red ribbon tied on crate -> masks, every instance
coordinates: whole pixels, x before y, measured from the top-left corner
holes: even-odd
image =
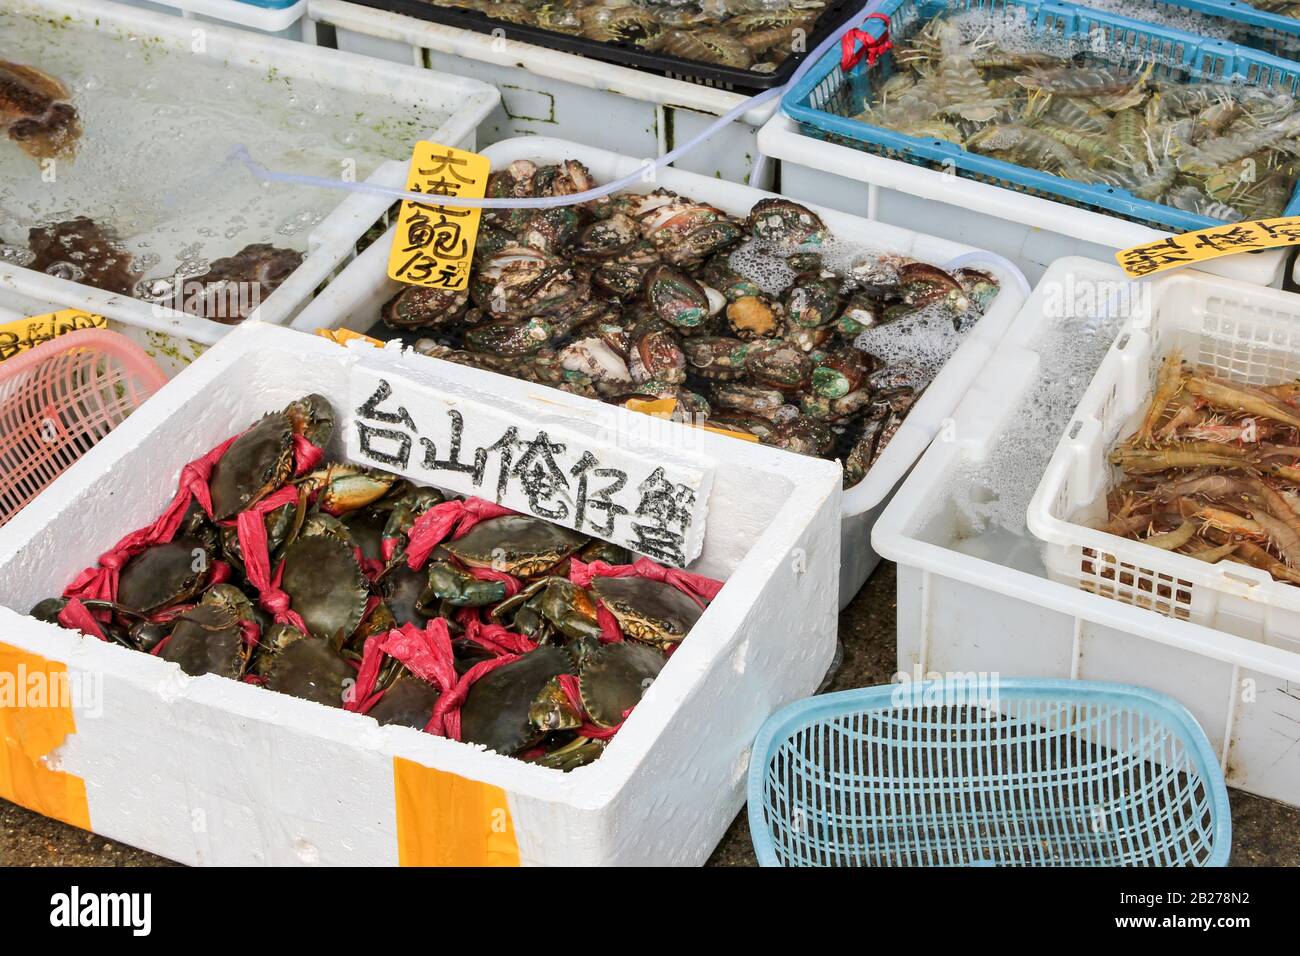
[[[849,30],[841,37],[841,70],[847,72],[865,59],[869,67],[874,66],[882,55],[893,47],[890,31],[890,19],[888,15],[874,12],[865,19],[864,23],[875,18],[884,22],[883,34],[878,38],[859,28]]]
[[[412,527],[408,539],[407,557],[409,569],[418,571],[422,568],[435,548],[450,535],[453,540],[465,536],[477,523],[494,518],[518,513],[483,498],[471,497],[463,501],[457,500],[445,502],[429,509],[417,518]]]

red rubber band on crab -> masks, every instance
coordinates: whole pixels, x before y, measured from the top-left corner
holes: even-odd
[[[485,624],[476,616],[462,622],[465,628],[464,639],[498,656],[509,655],[518,656],[535,649],[538,645],[530,639],[499,624]]]
[[[461,737],[461,710],[470,690],[475,682],[500,667],[519,659],[522,655],[508,654],[475,664],[462,676],[451,691],[442,694],[436,703],[430,720],[425,728],[426,732],[460,741]]]
[[[859,28],[849,30],[841,37],[841,71],[848,72],[864,59],[869,67],[874,66],[882,55],[893,47],[890,31],[890,16],[879,13],[874,13],[865,18],[864,23],[874,19],[883,21],[884,27],[882,34],[878,38]],[[857,47],[857,42],[861,42],[861,47]]]
[[[454,657],[448,625],[442,618],[431,620],[423,630],[408,622],[383,634],[372,636],[366,643],[351,698],[345,702],[345,709],[365,714],[382,699],[384,691],[375,692],[374,688],[384,657],[391,657],[402,663],[418,678],[436,687],[444,694],[453,689],[457,681]]]
[[[209,483],[215,464],[239,436],[235,435],[182,468],[177,493],[159,518],[151,525],[136,530],[123,537],[112,549],[100,556],[96,566],[84,569],[63,592],[64,597],[116,603],[120,569],[134,557],[153,545],[168,543],[172,541],[192,500],[197,500],[208,516],[213,515]],[[105,621],[109,612],[99,612]]]
[[[612,565],[599,560],[587,564],[575,557],[570,562],[570,580],[582,587],[590,587],[594,577],[640,577],[671,585],[692,599],[702,608],[717,595],[723,586],[723,582],[701,575],[659,565],[647,558],[641,558],[629,565]]]
[[[107,641],[107,637],[94,616],[86,606],[77,598],[71,598],[57,616],[58,622],[65,627],[102,640]]]
[[[449,536],[454,540],[462,537],[478,523],[492,518],[516,514],[517,512],[482,498],[472,497],[463,500],[446,501],[427,510],[416,519],[408,536],[407,560],[411,570],[421,570],[436,547]]]

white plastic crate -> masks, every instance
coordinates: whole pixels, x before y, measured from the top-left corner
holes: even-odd
[[[984,265],[1003,282],[997,297],[920,399],[865,479],[844,494],[840,596],[841,607],[850,602],[880,559],[870,545],[871,526],[899,482],[956,407],[962,394],[1007,329],[1025,297],[1014,280],[995,264]],[[378,320],[381,306],[400,287],[387,276],[387,262],[393,236],[391,230],[352,264],[292,322],[301,331],[346,328],[363,333]],[[978,250],[952,242],[878,224],[814,206],[834,235],[846,241],[904,254],[941,265],[971,254],[978,260]],[[530,137],[496,143],[481,152],[499,169],[520,158],[549,164],[571,158],[587,164],[597,182],[608,182],[641,168],[639,159],[560,140]],[[643,184],[643,192],[660,186],[712,204],[732,214],[744,216],[757,201],[768,194],[752,188],[674,169],[661,170],[653,183]],[[539,385],[546,404],[580,408],[599,403]]]
[[[645,158],[656,157],[687,141],[713,120],[741,104],[747,97],[733,92],[541,47],[337,0],[310,0],[305,24],[308,37],[315,37],[317,23],[333,26],[338,48],[479,79],[501,89],[502,102],[480,127],[479,146],[519,136],[558,137]],[[747,181],[757,154],[757,131],[774,113],[778,104],[774,99],[722,130],[677,162],[677,167],[733,181]],[[771,184],[771,170],[767,170],[765,184]]]
[[[1108,452],[1136,429],[1149,403],[1161,361],[1174,352],[1226,379],[1254,385],[1275,384],[1300,378],[1300,299],[1292,294],[1191,273],[1176,273],[1149,282],[1149,297],[1119,335],[1081,401],[1029,506],[1028,529],[1047,545],[1045,561],[1053,580],[1291,650],[1300,652],[1300,588],[1275,580],[1264,570],[1226,560],[1214,565],[1087,527],[1107,521],[1106,496],[1119,473],[1107,460]],[[1114,269],[1114,280],[1122,281],[1122,272]]]
[[[1215,745],[1231,786],[1300,806],[1300,653],[1106,598],[1048,578],[1039,546],[1026,530],[972,522],[971,503],[1030,501],[1055,446],[1042,441],[1040,469],[1026,443],[1037,442],[1038,428],[1026,439],[1021,422],[1029,406],[1039,407],[1048,430],[1061,435],[1112,338],[1099,334],[1096,353],[1081,341],[1062,342],[1063,319],[1048,308],[1047,296],[1069,282],[1114,279],[1115,269],[1090,260],[1068,259],[1053,264],[956,411],[947,440],[936,441],[919,461],[876,524],[872,542],[881,555],[898,563],[898,669],[909,674],[1000,674],[1007,677],[1056,677],[1114,681],[1145,686],[1167,693],[1187,706]],[[1063,381],[1055,355],[1068,349],[1097,357],[1080,381]],[[1074,394],[1062,408],[1044,406],[1042,395]],[[1007,473],[997,471],[1009,447],[1020,458]],[[1187,272],[1176,280],[1219,281]],[[1079,335],[1071,324],[1068,339]]]
[[[412,136],[474,148],[476,128],[499,102],[499,94],[486,84],[264,36],[224,26],[204,24],[202,48],[195,50],[194,21],[98,0],[6,0],[5,11],[69,19],[60,26],[69,44],[80,30],[111,36],[147,37],[155,48],[200,58],[234,72],[263,74],[272,69],[277,77],[305,81],[380,99],[440,109],[450,117],[441,127]],[[62,308],[76,307],[111,319],[111,327],[139,342],[162,367],[173,373],[229,331],[231,326],[13,265],[0,264],[0,296],[13,295]],[[339,192],[338,204],[307,236],[302,264],[253,312],[252,319],[279,324],[291,318],[340,267],[354,256],[357,242],[392,206],[388,197]],[[372,172],[369,181],[404,186],[408,158],[395,157]],[[186,222],[187,233],[166,236],[174,249],[197,239],[206,221],[191,216]],[[240,104],[232,102],[230,111],[237,114]],[[223,158],[213,157],[214,169]]]
[[[281,328],[247,322],[207,352],[70,469],[0,532],[0,672],[66,673],[72,686],[101,688],[65,710],[0,710],[9,756],[0,777],[0,795],[166,857],[193,864],[388,864],[398,862],[569,864],[699,864],[706,859],[743,804],[748,752],[761,721],[780,706],[813,691],[828,667],[835,646],[840,478],[836,467],[665,422],[647,437],[644,417],[597,403],[539,412],[531,385],[356,342],[348,348]],[[632,438],[651,460],[671,460],[685,449],[713,469],[702,555],[691,568],[727,582],[599,760],[568,774],[212,675],[188,678],[174,664],[29,618],[24,613],[35,601],[57,592],[123,534],[152,521],[172,497],[180,467],[263,414],[311,391],[331,399],[340,422],[328,454],[338,457],[355,422],[350,389],[366,373],[399,377],[429,391],[433,401],[485,407],[601,446]]]
[[[1169,234],[1116,217],[957,176],[951,171],[929,169],[804,135],[790,117],[778,113],[759,132],[758,147],[763,155],[781,161],[781,193],[795,199],[814,202],[872,219],[947,236],[999,253],[1019,265],[1031,282],[1038,281],[1053,261],[1075,255],[1113,263],[1115,251],[1166,238]],[[1280,280],[1286,253],[1281,251],[1226,257],[1204,263],[1204,271],[1259,285],[1273,285]]]

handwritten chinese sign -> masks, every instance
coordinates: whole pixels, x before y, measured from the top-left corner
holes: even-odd
[[[1300,217],[1279,218],[1228,224],[1175,236],[1116,252],[1117,262],[1130,277],[1141,278],[1155,273],[1228,255],[1300,244]]]
[[[462,290],[467,286],[482,210],[404,201],[401,206],[388,267],[388,277],[400,282],[449,290]],[[416,146],[408,174],[407,190],[439,197],[483,198],[491,168],[489,160],[478,154],[420,141]]]
[[[616,543],[669,566],[684,567],[698,556],[703,546],[706,510],[713,474],[711,466],[689,464],[683,456],[623,447],[554,423],[531,424],[493,404],[454,395],[389,374],[358,368],[353,371],[346,447],[351,461],[404,475],[417,482],[492,500],[509,508]]]
[[[105,328],[107,324],[103,317],[74,309],[68,309],[53,313],[29,317],[9,323],[0,324],[0,362],[10,358],[69,332],[92,328]]]

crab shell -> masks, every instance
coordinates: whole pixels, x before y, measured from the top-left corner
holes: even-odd
[[[650,646],[628,642],[605,645],[586,659],[581,673],[580,692],[584,708],[593,722],[602,727],[611,728],[621,723],[626,713],[638,704],[647,689],[665,665],[666,659],[662,652]]]
[[[493,670],[473,684],[461,711],[461,739],[469,743],[480,744],[499,753],[512,755],[536,743],[545,733],[530,722],[530,712],[534,703],[552,679],[558,674],[575,674],[571,656],[561,648],[544,646],[528,652],[518,659]]]
[[[368,583],[356,561],[350,541],[325,533],[303,535],[285,548],[281,588],[290,596],[292,609],[300,615],[312,636],[325,640],[343,641],[350,637],[361,623],[369,595]]]
[[[181,538],[165,544],[153,545],[133,558],[121,569],[118,588],[118,604],[132,610],[146,613],[170,606],[193,597],[201,590],[211,564],[211,557],[203,543],[196,538]]]
[[[342,707],[356,672],[333,648],[329,642],[302,635],[292,628],[280,626],[279,630],[284,637],[272,640],[276,646],[265,669],[266,687],[271,690],[332,707]]]
[[[419,600],[428,585],[428,574],[411,570],[405,561],[393,565],[380,579],[386,605],[398,625],[410,623],[423,628],[429,619],[427,614],[420,610]]]
[[[178,664],[187,675],[196,676],[211,673],[234,679],[241,677],[248,659],[248,651],[240,625],[240,621],[253,619],[253,610],[250,601],[236,588],[229,585],[217,585],[208,591],[200,603],[182,614],[177,620],[168,642],[161,655],[163,659]]]
[[[681,641],[700,618],[702,610],[692,599],[672,585],[640,577],[617,578],[613,577],[596,577],[592,583],[592,589],[618,621],[624,632],[635,639],[657,645],[673,644]]]
[[[523,515],[507,515],[480,522],[461,538],[444,544],[445,549],[469,567],[490,568],[523,577],[533,577],[547,570],[589,542],[587,536],[541,519]]]
[[[385,691],[381,699],[368,712],[368,716],[372,717],[381,725],[398,725],[423,730],[431,718],[433,709],[440,695],[438,688],[416,677],[408,671],[404,670]]]
[[[301,434],[318,447],[325,445],[332,434],[334,423],[332,407],[323,396],[313,394],[291,403],[281,412],[269,414],[234,441],[214,467],[210,483],[214,520],[227,520],[271,493],[292,475],[294,464],[293,437]]]

